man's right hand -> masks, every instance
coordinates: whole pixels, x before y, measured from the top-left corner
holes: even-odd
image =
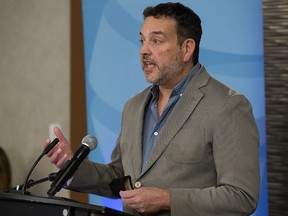
[[[70,142],[65,138],[62,132],[58,127],[54,127],[54,132],[55,136],[59,139],[59,142],[47,155],[49,159],[49,161],[56,165],[59,168],[61,168],[67,160],[71,159],[73,157],[73,153]],[[44,148],[48,146],[50,143],[51,142],[50,139],[47,139],[44,144]]]

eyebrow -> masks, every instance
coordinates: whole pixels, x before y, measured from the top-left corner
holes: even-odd
[[[149,36],[150,34],[155,35],[159,35],[157,34],[166,35],[161,31],[154,31],[150,33],[149,32]],[[144,36],[143,35],[140,31],[139,34],[140,36]]]

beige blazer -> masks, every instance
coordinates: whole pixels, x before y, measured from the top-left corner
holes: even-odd
[[[258,153],[259,137],[257,127],[252,112],[251,105],[245,97],[212,78],[202,65],[200,70],[192,79],[172,111],[155,144],[148,162],[141,172],[142,154],[142,133],[144,109],[150,97],[149,88],[131,98],[125,105],[122,118],[121,132],[112,155],[112,163],[104,165],[87,161],[82,164],[69,187],[74,190],[107,196],[111,196],[110,190],[108,186],[112,179],[125,175],[131,175],[133,184],[143,187],[157,187],[170,189],[171,203],[171,212],[160,212],[150,215],[197,216],[220,216],[249,215],[254,211],[258,203],[260,178],[259,173],[259,157]],[[139,214],[124,206],[125,211],[134,215]]]

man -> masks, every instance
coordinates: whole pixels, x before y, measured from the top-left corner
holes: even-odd
[[[112,162],[106,165],[84,160],[68,187],[68,189],[111,197],[112,195],[108,185],[114,179],[125,176],[130,175],[135,189],[120,192],[125,211],[134,215],[146,214],[151,215],[195,216],[212,215],[248,215],[254,212],[257,205],[259,194],[259,162],[258,158],[259,136],[250,104],[244,96],[239,94],[211,77],[202,65],[198,63],[199,47],[202,32],[200,18],[190,9],[179,3],[166,3],[144,9],[144,21],[140,33],[141,45],[140,58],[145,77],[153,85],[133,97],[126,103],[123,111],[121,131],[111,158]],[[49,155],[50,160],[60,168],[65,161],[73,155],[70,145],[59,129],[55,127],[55,134],[61,142]]]

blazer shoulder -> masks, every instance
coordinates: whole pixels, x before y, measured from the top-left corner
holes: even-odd
[[[209,90],[211,94],[219,94],[223,96],[225,95],[227,96],[231,96],[241,94],[226,84],[219,80],[215,78],[206,70],[204,66],[202,66],[197,75],[196,77],[195,75],[196,81],[197,84],[198,82],[198,87],[200,88]]]
[[[233,98],[240,100],[247,100],[246,96],[231,87],[219,80],[210,75],[203,66],[200,70],[197,78],[194,83],[198,83],[198,86],[201,92],[208,98],[216,104],[221,104],[225,103]]]
[[[149,96],[151,86],[149,86],[140,92],[136,94],[127,100],[124,106],[124,110],[128,109],[127,108],[127,107],[131,107],[132,106],[136,108],[138,107],[138,108],[143,105]]]

